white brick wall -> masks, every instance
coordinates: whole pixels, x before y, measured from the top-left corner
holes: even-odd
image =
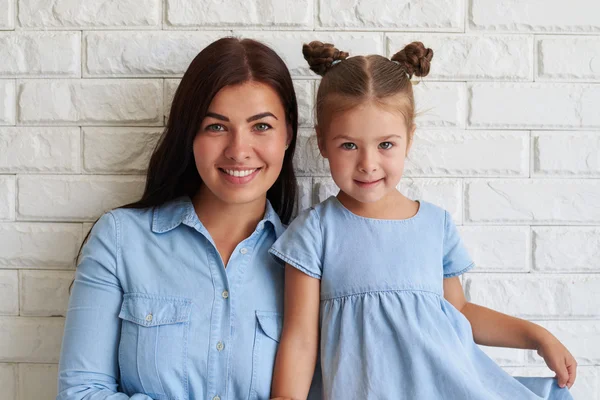
[[[600,400],[600,18],[598,0],[548,1],[470,0],[397,1],[385,0],[226,0],[218,2],[190,0],[0,0],[0,386],[3,400],[51,400],[56,396],[56,373],[70,283],[77,251],[93,220],[104,211],[135,199],[143,190],[143,176],[151,151],[163,128],[178,81],[197,52],[216,38],[232,34],[258,39],[272,46],[285,60],[293,76],[299,102],[301,127],[295,164],[300,178],[299,209],[336,192],[326,162],[319,157],[313,136],[314,102],[318,78],[309,70],[301,54],[301,44],[315,39],[330,41],[353,54],[393,54],[411,40],[421,40],[435,51],[431,74],[415,86],[418,131],[400,189],[410,197],[426,199],[449,210],[479,267],[463,279],[467,296],[474,301],[540,323],[564,341],[581,365],[573,393],[576,399]],[[514,375],[550,375],[534,351],[488,348],[484,350]]]

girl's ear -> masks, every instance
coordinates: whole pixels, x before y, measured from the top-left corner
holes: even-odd
[[[323,158],[327,159],[327,153],[325,147],[323,136],[323,135],[319,127],[320,126],[315,126],[315,129],[317,137],[317,141],[320,153]]]
[[[416,128],[416,124],[413,123],[411,128],[409,129],[408,133],[406,151],[406,155],[407,157],[414,140],[414,136]]]

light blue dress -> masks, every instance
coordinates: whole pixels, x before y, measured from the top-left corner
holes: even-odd
[[[418,399],[495,400],[572,399],[568,389],[561,389],[553,378],[514,378],[507,374],[475,344],[468,320],[443,297],[443,279],[463,274],[474,266],[448,213],[432,204],[422,201],[416,216],[405,220],[383,220],[364,218],[350,212],[334,196],[298,216],[270,250],[272,254],[310,276],[321,279],[321,353],[324,399]]]
[[[199,220],[189,197],[182,197],[155,208],[143,209],[117,209],[102,216],[93,229],[83,249],[69,303],[59,368],[57,400],[210,400],[269,399],[274,362],[282,327],[283,289],[283,267],[267,251],[285,228],[269,203],[266,208],[266,213],[253,232],[234,249],[226,269],[209,233]]]

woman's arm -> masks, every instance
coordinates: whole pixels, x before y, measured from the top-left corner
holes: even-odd
[[[319,340],[319,315],[320,293],[320,280],[309,276],[286,264],[285,277],[284,325],[276,359],[273,377],[271,397],[298,399],[306,399],[310,388],[315,369]]]
[[[130,399],[128,395],[118,392],[118,349],[120,334],[120,321],[118,317],[123,295],[120,283],[116,275],[117,261],[116,223],[113,214],[106,214],[96,224],[83,250],[70,297],[60,358],[57,400],[78,400],[82,399],[107,400],[123,400]],[[131,399],[140,400],[152,400],[149,396],[136,393]]]
[[[525,320],[509,316],[469,302],[465,298],[462,286],[458,277],[444,278],[444,297],[449,302],[465,316],[471,324],[474,340],[479,345],[537,350],[539,354],[543,357],[548,365],[557,375],[561,387],[565,385],[571,388],[576,376],[576,361],[564,346],[548,331],[540,326]]]

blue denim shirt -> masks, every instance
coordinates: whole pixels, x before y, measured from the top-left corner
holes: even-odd
[[[184,197],[153,209],[117,209],[102,216],[93,229],[82,253],[70,299],[59,366],[59,400],[90,399],[182,400],[203,399],[265,399],[269,397],[273,366],[282,326],[284,268],[267,251],[285,229],[271,205],[267,204],[265,216],[252,234],[235,248],[226,269],[211,237],[198,218],[190,198]]]

